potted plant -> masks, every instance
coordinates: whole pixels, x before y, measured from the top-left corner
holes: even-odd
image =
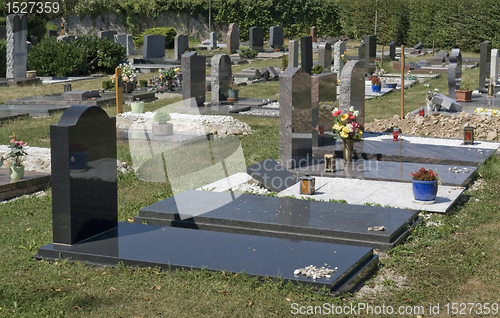
[[[462,83],[461,88],[460,90],[455,90],[456,96],[456,100],[459,102],[468,102],[472,101],[472,91],[470,88],[469,84],[465,83]]]
[[[169,112],[165,109],[161,109],[157,110],[154,116],[154,121],[155,121],[152,126],[152,129],[153,135],[165,136],[174,134],[173,133],[173,124],[167,122],[171,119]]]
[[[69,145],[69,165],[70,171],[78,172],[82,172],[87,170],[88,160],[88,148],[83,144],[78,142],[74,142]]]
[[[238,93],[239,91],[238,84],[236,84],[233,77],[231,77],[228,85],[229,89],[228,90],[228,96],[227,100],[230,101],[237,101],[238,99]]]
[[[422,167],[417,171],[412,173],[412,187],[413,193],[415,200],[423,203],[430,204],[434,203],[437,195],[438,187],[438,175],[430,169],[428,170]]]
[[[357,118],[359,114],[359,111],[355,111],[352,105],[347,112],[344,112],[338,108],[334,108],[332,114],[334,118],[333,135],[335,139],[342,140],[344,144],[344,151],[343,155],[345,161],[351,161],[353,157],[354,148],[354,141],[360,141],[363,133],[362,128],[358,122],[357,123]]]
[[[10,140],[11,145],[7,146],[12,151],[8,154],[6,158],[2,157],[0,159],[0,163],[3,164],[5,160],[10,159],[9,166],[9,173],[12,180],[19,180],[23,178],[24,174],[24,165],[22,164],[24,159],[27,154],[24,147],[28,144],[20,140],[17,140],[17,137],[14,132]]]
[[[397,86],[397,82],[392,78],[391,77],[387,83],[386,82],[386,87],[389,88],[396,88]]]
[[[372,91],[375,93],[380,93],[381,91],[381,83],[382,85],[380,78],[376,76],[373,76],[371,79],[372,87]]]
[[[137,97],[135,102],[131,102],[131,107],[132,113],[143,113],[144,111],[144,102],[139,100]]]

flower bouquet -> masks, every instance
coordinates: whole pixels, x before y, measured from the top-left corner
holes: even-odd
[[[173,90],[173,87],[178,87],[179,83],[178,75],[180,74],[180,68],[171,68],[166,70],[164,69],[157,71],[159,72],[158,76],[154,76],[152,80],[152,86],[151,90],[157,92],[162,92],[170,90]]]
[[[343,111],[337,108],[334,109],[332,113],[334,118],[334,122],[333,131],[335,139],[342,139],[344,142],[344,153],[343,153],[345,161],[351,161],[353,156],[354,147],[353,145],[354,141],[360,141],[363,133],[362,129],[360,125],[357,121],[357,118],[359,114],[359,111],[355,111],[353,106],[351,106],[348,112],[343,113]]]
[[[122,63],[118,66],[121,68],[122,72],[122,82],[127,83],[135,83],[137,80],[137,73],[138,73],[135,67],[131,65],[123,63]],[[111,77],[113,83],[115,83],[116,78],[116,74]]]

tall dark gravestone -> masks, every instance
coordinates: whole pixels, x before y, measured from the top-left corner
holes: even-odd
[[[314,26],[310,28],[310,35],[312,38],[312,42],[317,43],[317,28]]]
[[[206,87],[205,83],[206,71],[206,56],[198,56],[196,52],[188,52],[183,54],[181,60],[181,70],[183,75],[182,90],[183,99],[186,100],[195,97],[197,106],[202,106],[205,101],[205,97]]]
[[[389,50],[389,55],[392,61],[394,61],[396,57],[396,43],[395,41],[391,41],[389,47],[390,47]]]
[[[116,158],[116,118],[110,118],[102,108],[95,106],[82,106],[78,105],[71,107],[64,112],[58,123],[50,127],[51,142],[53,231],[53,244],[74,244],[108,230],[117,227],[117,181]]]
[[[214,104],[227,100],[229,87],[228,86],[231,76],[232,76],[231,61],[229,56],[224,54],[219,54],[212,57],[211,62],[211,102]]]
[[[490,77],[491,55],[491,47],[492,49],[491,41],[485,41],[480,44],[480,54],[479,77],[479,88],[485,88],[486,84],[486,79]]]
[[[184,54],[189,47],[189,38],[187,35],[179,34],[175,36],[174,41],[174,59],[176,60],[180,60],[182,55],[183,54]]]
[[[357,121],[360,125],[364,126],[365,110],[365,73],[364,62],[359,60],[351,60],[345,64],[340,78],[339,101],[339,108],[344,112],[348,110],[352,105],[355,110],[359,111],[358,119]]]
[[[249,29],[249,45],[250,49],[259,51],[263,51],[264,49],[263,38],[264,40],[264,32],[263,28],[255,26]]]
[[[239,48],[240,34],[238,25],[234,23],[230,23],[227,35],[227,49],[228,55],[232,54],[237,52]]]
[[[455,90],[460,90],[462,73],[462,56],[459,48],[454,48],[451,53],[449,57],[449,61],[450,61],[448,69],[448,79],[449,97],[456,100],[456,94]]]
[[[283,46],[284,42],[284,34],[283,27],[281,26],[271,26],[270,29],[269,45],[274,49],[278,49],[281,50]]]
[[[147,59],[148,58],[163,58],[165,55],[165,36],[161,35],[146,35],[145,37],[144,35],[143,53],[143,57]]]
[[[311,74],[311,70],[313,65],[313,58],[312,41],[312,37],[310,36],[304,36],[306,37],[301,37],[300,41],[301,51],[301,68],[309,74]]]
[[[375,71],[376,67],[375,61],[376,59],[376,46],[377,36],[375,35],[367,35],[365,36],[364,37],[364,42],[366,50],[365,51],[364,59],[365,75],[370,75]]]
[[[28,25],[28,19],[27,15],[21,14],[11,14],[7,16],[6,25],[6,78],[25,78],[27,75],[27,53],[28,49],[26,39],[27,39]]]
[[[312,118],[312,146],[315,147],[320,146],[320,140],[319,127],[321,126],[326,130],[332,130],[333,122],[332,109],[336,99],[337,77],[337,73],[321,73],[323,74],[311,75],[311,96]]]
[[[298,162],[302,158],[312,156],[312,137],[311,139],[312,123],[311,92],[311,76],[301,68],[293,67],[288,67],[280,76],[280,92],[279,141],[279,157],[282,165],[287,169],[296,167]]]
[[[318,51],[318,64],[322,66],[324,70],[324,72],[331,72],[332,56],[332,49],[331,45],[327,42],[322,42],[324,43],[319,44]]]

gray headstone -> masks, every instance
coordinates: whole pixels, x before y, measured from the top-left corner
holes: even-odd
[[[132,35],[124,34],[115,34],[114,37],[115,42],[120,43],[125,49],[126,47],[126,54],[127,56],[134,55],[135,53]]]
[[[0,39],[6,39],[6,25],[0,25]]]
[[[462,107],[460,104],[456,103],[456,98],[451,98],[444,95],[440,93],[436,94],[435,94],[431,101],[433,103],[437,105],[441,106],[440,109],[446,109],[447,111],[454,112],[458,112],[462,111]]]
[[[331,130],[334,123],[333,124],[332,108],[336,100],[337,92],[336,94],[337,82],[337,74],[333,73],[321,73],[323,74],[311,75],[311,95],[312,117],[312,146],[320,146],[318,126],[322,124],[325,130]]]
[[[99,91],[95,90],[74,90],[76,91],[68,90],[70,91],[65,91],[62,95],[62,100],[69,101],[82,101],[91,98],[100,97]]]
[[[214,50],[217,49],[217,33],[215,32],[210,32],[210,47],[209,45],[210,50]]]
[[[312,38],[311,36],[307,36],[305,37],[301,37],[300,43],[301,47],[301,68],[308,73],[311,74],[311,70],[313,65],[313,57],[312,42]]]
[[[254,26],[249,29],[249,45],[250,49],[259,51],[263,51],[264,49],[264,32],[263,28]]]
[[[293,175],[290,171],[286,169],[281,165],[272,159],[268,158],[247,167],[247,173],[260,183],[263,187],[271,191],[280,192],[297,183],[297,177]]]
[[[311,91],[311,76],[301,68],[293,67],[288,67],[280,76],[280,89],[279,93],[280,97],[279,136],[279,157],[282,165],[287,169],[296,167],[299,163],[300,158],[312,156],[312,140],[311,136],[312,124]]]
[[[324,68],[324,72],[329,72],[331,71],[332,51],[331,45],[327,42],[323,42],[319,44],[318,51],[318,64],[320,65]]]
[[[418,42],[413,48],[415,50],[419,50],[423,49],[423,44],[422,42]]]
[[[345,41],[340,40],[334,43],[334,73],[337,73],[338,77],[339,79],[344,65],[342,56],[344,53],[346,49],[345,45]]]
[[[76,243],[116,227],[117,223],[117,181],[116,158],[116,121],[114,117],[110,118],[101,107],[76,105],[71,107],[64,112],[58,123],[50,127],[52,174],[51,173],[53,228],[53,242],[68,245]],[[73,166],[81,162],[81,166],[77,167]]]
[[[492,49],[491,52],[491,59],[490,76],[490,80],[492,77],[494,83],[495,82],[498,80],[499,70],[499,50],[497,49]]]
[[[227,37],[227,49],[228,55],[232,54],[237,52],[239,48],[239,28],[236,23],[231,23],[228,30]]]
[[[27,43],[28,19],[27,15],[21,14],[12,14],[7,16],[6,29],[7,36],[6,41],[7,46],[6,53],[6,78],[25,78],[27,75]]]
[[[282,49],[284,42],[284,34],[283,27],[281,26],[271,26],[270,28],[270,32],[269,45],[274,49]]]
[[[397,42],[394,41],[390,42],[389,49],[389,55],[391,59],[392,60],[394,61],[396,57],[396,43]]]
[[[316,43],[318,42],[317,39],[317,28],[314,26],[310,28],[310,35],[312,38],[312,42]]]
[[[289,43],[289,52],[288,67],[298,67],[299,65],[298,61],[299,53],[299,42],[296,40],[290,40]]]
[[[376,59],[376,46],[377,36],[375,35],[368,35],[364,36],[364,43],[366,48],[364,58],[365,75],[370,75],[375,71],[376,67],[375,61]]]
[[[53,30],[48,30],[47,33],[47,37],[57,37],[58,35],[57,31]]]
[[[355,110],[359,111],[358,122],[361,126],[364,126],[365,110],[365,73],[364,62],[359,60],[351,60],[345,64],[340,78],[339,101],[339,108],[344,111],[347,111],[352,105]]]
[[[183,99],[187,100],[191,98],[195,98],[197,106],[203,106],[205,100],[206,84],[205,86],[206,70],[206,56],[198,56],[196,52],[188,52],[183,54],[181,60],[181,70],[183,75],[182,88]]]
[[[187,35],[179,34],[175,36],[174,43],[174,59],[176,60],[180,60],[183,54],[185,53],[189,46],[189,39]]]
[[[228,94],[228,85],[230,81],[232,74],[231,65],[231,61],[229,56],[224,54],[219,54],[212,57],[211,62],[211,103],[218,103],[227,100]]]
[[[275,69],[273,66],[269,66],[266,68],[269,74],[269,79],[272,80],[278,80],[279,78],[279,74]]]
[[[147,59],[148,58],[163,58],[165,55],[165,36],[161,35],[146,35],[145,37],[144,35],[143,53],[143,57]]]
[[[453,48],[449,58],[450,62],[448,69],[448,79],[449,97],[455,99],[456,99],[456,95],[455,90],[460,90],[462,71],[462,58],[461,53],[459,48]]]
[[[480,54],[479,77],[479,87],[483,89],[486,85],[486,79],[489,78],[490,74],[491,60],[491,41],[485,41],[480,44]]]
[[[114,37],[117,33],[116,31],[104,30],[106,31],[101,31],[97,32],[97,37],[103,39],[109,39],[110,41],[114,41]]]

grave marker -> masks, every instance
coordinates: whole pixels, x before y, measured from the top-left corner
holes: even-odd
[[[301,49],[301,68],[309,74],[311,74],[311,70],[313,65],[313,58],[312,41],[312,37],[310,36],[304,36],[306,37],[301,37],[300,43]]]
[[[479,77],[479,88],[485,88],[486,84],[486,79],[490,77],[491,57],[491,41],[485,41],[480,44],[480,54]]]
[[[326,130],[331,130],[334,123],[332,114],[333,106],[336,100],[337,84],[337,74],[333,73],[321,73],[323,74],[311,75],[311,96],[312,118],[312,146],[315,147],[320,146],[320,136],[319,127],[321,126]]]
[[[297,40],[290,40],[289,43],[289,52],[288,67],[298,67],[299,48],[299,44]]]
[[[345,64],[340,78],[339,101],[339,108],[343,111],[347,111],[352,105],[359,113],[357,122],[363,127],[364,126],[365,108],[365,73],[364,62],[359,60],[351,60]]]
[[[224,54],[219,54],[212,57],[211,62],[211,100],[212,104],[214,104],[227,100],[230,79],[232,75],[231,65],[231,61],[229,56]]]
[[[147,35],[145,36],[144,37],[143,52],[143,56],[145,59],[152,58],[163,58],[165,55],[165,36],[161,35]]]
[[[209,48],[210,50],[214,50],[217,49],[217,33],[215,32],[210,32],[210,43]]]
[[[322,66],[324,70],[324,72],[331,72],[332,51],[331,45],[327,42],[323,42],[319,45],[318,50],[318,64]]]
[[[276,49],[281,50],[283,46],[284,42],[284,38],[283,27],[281,26],[271,26],[270,28],[270,32],[269,45],[274,49]]]
[[[397,42],[394,41],[390,42],[389,55],[392,61],[394,61],[396,58],[396,43]]]
[[[498,79],[499,69],[499,53],[498,49],[492,49],[491,52],[491,59],[490,76],[490,80],[493,80],[493,83],[496,83]]]
[[[116,123],[115,118],[110,118],[102,108],[95,106],[82,106],[78,105],[71,107],[64,112],[58,123],[50,126],[52,173],[51,171],[52,185],[53,234],[53,244],[74,244],[111,229],[117,227],[117,181],[116,158]]]
[[[263,51],[264,50],[264,46],[263,42],[264,38],[264,33],[263,28],[255,26],[249,29],[249,43],[250,49],[259,51]]]
[[[58,35],[57,31],[55,30],[48,30],[47,33],[47,37],[57,37]]]
[[[314,26],[310,28],[310,35],[312,38],[312,42],[317,43],[317,28]]]
[[[344,41],[340,40],[334,43],[334,68],[333,72],[337,74],[339,76],[337,76],[339,79],[344,65],[344,60],[342,56],[346,50],[345,43]]]
[[[179,34],[175,36],[174,41],[174,59],[176,60],[180,60],[182,55],[183,54],[184,54],[189,47],[189,39],[187,35],[185,35]]]
[[[109,39],[110,41],[114,41],[114,36],[118,33],[115,31],[106,30],[104,31],[100,31],[97,33],[97,37],[101,39]]]
[[[183,54],[181,60],[181,70],[183,75],[182,90],[183,99],[188,100],[194,97],[196,101],[196,105],[190,105],[193,106],[203,106],[205,100],[206,84],[205,86],[206,68],[206,56],[198,56],[196,52],[188,52]]]
[[[365,71],[365,75],[370,75],[375,71],[376,67],[375,60],[376,62],[376,46],[377,36],[375,35],[368,35],[364,36],[365,51],[364,60]]]
[[[456,100],[456,95],[455,90],[460,90],[462,71],[462,58],[461,53],[459,48],[453,48],[449,58],[450,63],[448,69],[448,79],[449,97]]]
[[[126,47],[126,54],[127,56],[134,55],[135,53],[132,35],[124,34],[115,34],[114,37],[115,42],[120,43],[125,49]]]
[[[229,29],[227,35],[227,49],[228,55],[232,54],[237,52],[239,48],[239,28],[236,23],[232,23],[229,25]]]
[[[28,50],[26,41],[28,28],[28,19],[27,15],[21,14],[11,14],[7,16],[6,27],[6,32],[7,36],[6,41],[7,46],[6,53],[6,78],[23,78],[27,77],[27,50]]]
[[[301,68],[295,67],[288,67],[280,76],[280,102],[279,131],[279,157],[282,165],[287,169],[296,167],[301,157],[311,157],[312,153],[312,141],[311,137],[312,121],[311,94],[311,78],[309,74]]]

